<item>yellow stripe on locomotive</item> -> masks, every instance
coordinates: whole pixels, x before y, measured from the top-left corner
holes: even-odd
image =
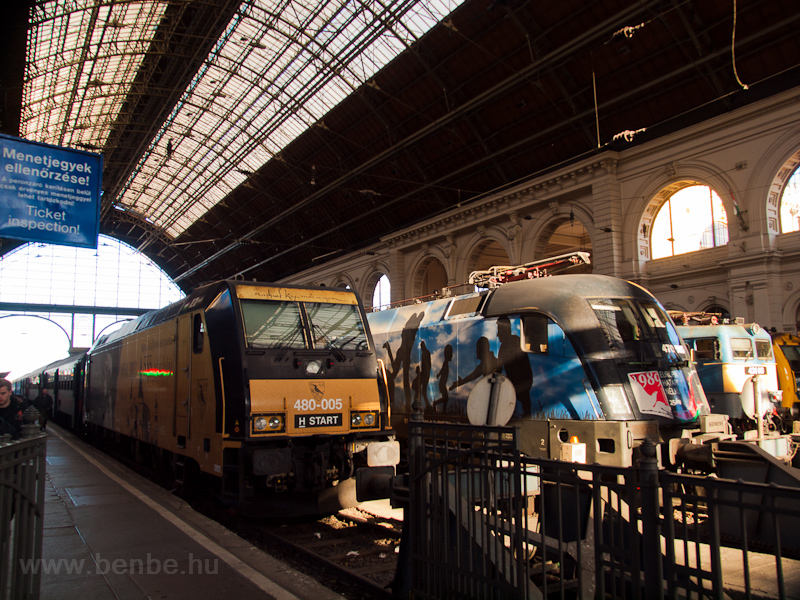
[[[351,379],[329,380],[250,380],[252,422],[250,430],[251,436],[273,436],[279,434],[295,436],[326,434],[344,434],[352,430],[377,431],[381,429],[381,408],[376,380]]]

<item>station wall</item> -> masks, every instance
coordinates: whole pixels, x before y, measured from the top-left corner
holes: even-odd
[[[669,135],[622,150],[600,150],[590,158],[530,178],[524,182],[454,208],[447,213],[384,237],[379,243],[287,278],[282,282],[352,287],[370,307],[375,285],[384,273],[390,280],[392,302],[427,295],[443,287],[465,282],[471,271],[497,264],[517,265],[569,250],[591,251],[593,272],[627,278],[651,290],[667,308],[691,311],[722,307],[733,316],[781,331],[797,332],[800,308],[800,231],[781,232],[780,203],[785,185],[800,162],[800,86]],[[727,244],[663,258],[652,259],[651,227],[668,191],[688,181],[708,186],[721,197],[727,216]]]

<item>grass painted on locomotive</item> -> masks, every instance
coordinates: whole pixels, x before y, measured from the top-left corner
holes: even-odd
[[[125,324],[119,330],[100,338],[89,352],[86,369],[85,419],[88,426],[97,431],[113,431],[145,445],[160,460],[171,457],[179,483],[192,475],[211,481],[225,502],[242,510],[258,510],[258,505],[273,506],[278,492],[287,506],[302,512],[314,512],[308,507],[315,502],[322,513],[355,504],[355,476],[359,469],[393,468],[399,461],[399,448],[390,427],[389,405],[379,392],[379,368],[359,298],[349,290],[291,287],[225,280],[198,289],[179,302]]]
[[[680,436],[683,428],[694,427],[701,416],[711,413],[695,372],[690,366],[682,342],[669,316],[653,295],[634,283],[602,275],[560,275],[508,283],[493,289],[375,312],[368,315],[372,335],[387,366],[393,417],[398,434],[405,434],[414,399],[421,403],[426,419],[467,421],[472,403],[485,401],[471,392],[498,372],[513,385],[511,424],[521,429],[522,451],[534,457],[559,458],[575,438],[586,445],[586,462],[629,467],[636,459],[636,449],[646,437],[658,443],[669,436]]]
[[[738,434],[755,428],[760,415],[777,430],[780,424],[772,419],[780,406],[782,393],[778,382],[777,367],[771,337],[759,324],[723,323],[717,324],[678,325],[677,329],[689,349],[713,413],[727,415]]]

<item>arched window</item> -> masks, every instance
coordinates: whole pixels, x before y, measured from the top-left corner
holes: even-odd
[[[1,312],[0,331],[1,338],[16,340],[0,354],[0,364],[15,377],[55,360],[66,357],[71,339],[73,347],[89,347],[101,332],[109,333],[124,320],[135,316],[125,308],[156,309],[181,299],[184,295],[180,288],[154,263],[131,246],[105,235],[99,235],[97,249],[81,248],[40,243],[27,243],[0,258],[0,302],[7,303],[118,308],[117,314],[73,314],[65,312],[47,312],[27,313],[35,316],[19,316],[14,312]]]
[[[793,172],[782,192],[780,206],[781,232],[786,233],[796,231],[800,231],[800,167]]]
[[[372,304],[373,310],[382,310],[388,308],[391,301],[391,288],[389,279],[385,274],[381,276],[376,285],[373,292]]]
[[[682,182],[663,191],[662,196],[668,197],[655,217],[651,234],[651,255],[654,259],[677,255],[728,244],[727,214],[717,193],[708,186],[691,182]]]

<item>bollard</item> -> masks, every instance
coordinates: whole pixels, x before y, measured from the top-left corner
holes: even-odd
[[[649,439],[645,439],[640,447],[640,451],[643,458],[638,462],[641,511],[642,535],[642,566],[644,585],[644,597],[649,599],[663,597],[663,566],[661,561],[659,481],[656,454],[656,445]]]
[[[34,407],[28,407],[23,413],[23,424],[21,428],[21,439],[28,439],[36,436],[41,433],[39,427],[36,423],[40,415],[39,411]]]

